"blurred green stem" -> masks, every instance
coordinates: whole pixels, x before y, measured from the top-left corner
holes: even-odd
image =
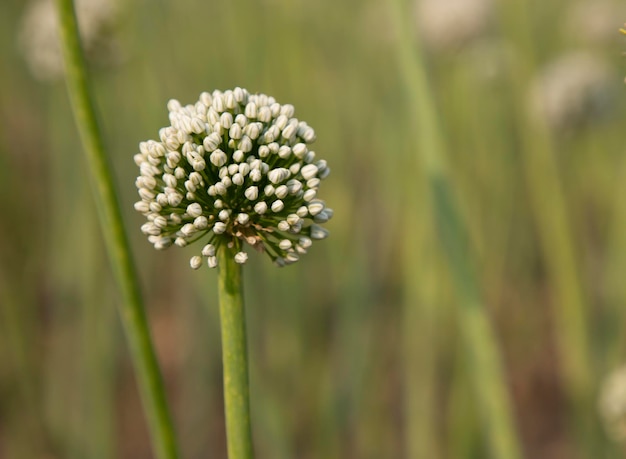
[[[109,164],[105,152],[86,71],[86,67],[80,40],[73,2],[72,0],[56,0],[60,21],[62,45],[66,65],[67,85],[75,118],[86,154],[91,173],[94,192],[102,230],[115,276],[123,295],[124,300],[120,305],[120,313],[129,342],[143,404],[149,424],[155,454],[160,459],[174,459],[178,457],[173,426],[165,398],[165,390],[152,344],[136,272],[130,254],[130,249],[123,226],[121,214]]]
[[[580,278],[578,254],[568,211],[568,203],[564,192],[552,136],[544,119],[529,110],[527,102],[528,86],[536,72],[537,62],[529,3],[524,0],[501,1],[504,29],[510,36],[510,42],[517,45],[520,58],[515,60],[515,66],[511,71],[514,101],[520,133],[519,138],[522,150],[522,166],[549,278],[554,290],[553,308],[556,320],[555,331],[561,364],[570,405],[576,411],[578,424],[584,433],[593,430],[593,417],[589,414],[595,412],[593,405],[593,376],[595,372],[591,352],[589,322],[586,311],[588,307],[584,288]]]
[[[252,459],[253,453],[250,419],[247,347],[244,301],[243,303],[241,266],[234,261],[234,252],[223,243],[218,250],[220,315],[221,321],[224,391],[228,455],[229,459]]]
[[[455,196],[448,179],[445,164],[445,148],[435,103],[431,95],[433,90],[428,80],[422,54],[410,24],[412,18],[408,3],[403,0],[392,0],[393,19],[397,36],[398,57],[401,73],[406,85],[412,119],[418,130],[418,159],[429,186],[436,223],[441,243],[458,297],[459,311],[459,324],[463,340],[468,353],[469,369],[478,403],[485,425],[492,457],[500,459],[519,459],[523,457],[517,434],[497,343],[487,313],[471,261],[470,243],[466,226],[458,210]]]

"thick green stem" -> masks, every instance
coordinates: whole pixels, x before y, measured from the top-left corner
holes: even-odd
[[[487,435],[492,457],[500,459],[521,459],[522,452],[517,433],[497,342],[485,307],[473,264],[468,231],[458,209],[457,200],[447,175],[445,142],[435,103],[420,48],[410,24],[411,16],[405,0],[392,0],[393,18],[398,37],[397,41],[400,70],[405,83],[413,122],[417,128],[418,161],[428,185],[433,209],[441,244],[458,298],[459,327],[467,353],[473,386]]]
[[[68,90],[75,118],[87,158],[102,230],[111,264],[124,301],[120,304],[120,313],[129,343],[144,408],[149,424],[155,454],[160,459],[174,459],[178,457],[173,426],[167,407],[164,388],[151,339],[137,277],[123,225],[118,199],[113,184],[111,170],[104,148],[89,84],[72,0],[57,0],[57,9],[59,14],[62,44],[65,61]]]
[[[229,459],[252,459],[253,452],[250,421],[247,347],[244,304],[243,299],[241,266],[234,261],[232,250],[223,245],[219,248],[218,256],[219,276],[219,295],[222,339],[223,371],[226,424],[228,455]]]

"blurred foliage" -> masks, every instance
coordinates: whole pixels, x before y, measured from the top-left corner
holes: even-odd
[[[115,23],[106,27],[116,44],[94,52],[92,69],[102,122],[142,280],[153,331],[185,458],[225,457],[219,330],[215,272],[189,270],[187,248],[156,253],[139,230],[143,218],[133,210],[137,169],[132,160],[139,141],[154,137],[167,122],[166,100],[194,101],[201,91],[241,86],[296,106],[296,115],[317,130],[315,149],[333,170],[321,193],[336,215],[328,225],[332,235],[298,264],[279,270],[254,253],[245,269],[254,435],[259,458],[485,458],[486,444],[468,382],[470,372],[461,349],[448,274],[432,234],[432,217],[423,194],[406,191],[425,189],[410,139],[413,129],[396,57],[394,29],[385,0],[329,2],[235,0],[228,2],[139,0],[120,2]],[[531,194],[534,180],[524,170],[524,152],[540,143],[519,119],[551,116],[543,101],[575,101],[573,111],[545,127],[564,198],[563,207],[575,252],[574,265],[584,299],[594,401],[604,376],[625,360],[626,288],[626,172],[622,128],[626,113],[625,62],[619,57],[626,44],[617,31],[626,16],[617,2],[532,1],[526,31],[532,43],[514,42],[515,0],[469,8],[463,17],[416,8],[415,31],[447,33],[426,37],[429,72],[445,130],[451,173],[470,232],[481,284],[497,331],[525,453],[534,459],[619,458],[620,450],[596,427],[589,436],[579,437],[562,362],[567,352],[556,339],[567,324],[555,312],[560,298],[549,266],[550,254]],[[0,247],[0,458],[149,458],[151,450],[115,305],[120,299],[112,283],[79,144],[62,80],[39,81],[31,75],[17,37],[26,5],[19,0],[4,0],[0,5]],[[572,52],[584,52],[599,63],[563,69],[546,96],[538,88],[550,67]],[[600,426],[593,402],[588,422]],[[416,439],[429,445],[425,456],[415,447]],[[533,71],[520,79],[519,67]]]

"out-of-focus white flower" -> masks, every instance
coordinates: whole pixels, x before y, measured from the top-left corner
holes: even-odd
[[[616,26],[626,18],[626,5],[622,1],[604,0],[582,0],[566,8],[566,16],[563,22],[564,26],[564,33],[569,40],[578,40],[584,43],[593,44],[604,46],[619,39],[616,33]]]
[[[586,121],[596,118],[604,113],[610,105],[610,96],[613,85],[610,69],[603,59],[595,55],[581,51],[575,51],[563,55],[545,66],[536,77],[531,86],[531,98],[532,110],[544,117],[547,123],[552,127],[560,130],[575,127]]]
[[[604,381],[601,387],[598,408],[606,430],[609,436],[614,440],[620,442],[626,441],[626,367],[623,366],[612,372]]]
[[[331,173],[325,160],[319,159],[308,147],[315,139],[315,132],[308,124],[294,117],[294,106],[287,104],[281,105],[272,97],[262,94],[250,94],[242,88],[222,92],[202,93],[195,104],[183,106],[175,99],[168,102],[170,125],[159,130],[160,141],[150,140],[140,143],[140,152],[133,157],[140,170],[136,183],[141,200],[134,207],[148,219],[141,229],[156,249],[164,249],[174,244],[182,247],[201,239],[205,244],[201,252],[209,267],[217,267],[216,248],[223,244],[239,249],[233,258],[241,265],[247,261],[248,255],[240,250],[244,242],[265,253],[280,267],[294,262],[311,246],[311,241],[326,238],[329,233],[319,225],[329,220],[334,213],[317,196],[320,182]],[[197,255],[190,259],[191,268],[198,269],[202,264],[202,258]]]
[[[494,8],[491,0],[417,0],[415,5],[417,17],[418,30],[426,45],[439,50],[450,49],[455,49],[485,35],[491,23]]]
[[[20,49],[33,75],[40,80],[53,80],[63,76],[63,60],[60,43],[58,18],[53,0],[35,0],[27,6],[23,17],[18,39]],[[112,52],[115,47],[113,38],[108,34],[117,17],[118,9],[115,0],[77,0],[75,4],[77,17],[83,46],[87,53],[93,52],[100,48],[106,48],[108,52]]]

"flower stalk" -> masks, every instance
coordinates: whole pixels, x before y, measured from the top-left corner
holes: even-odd
[[[242,292],[242,273],[241,264],[237,263],[234,257],[234,253],[227,245],[223,245],[218,249],[219,293],[222,342],[224,394],[228,455],[229,459],[251,459],[253,456],[250,417],[247,346],[244,303]]]
[[[56,0],[59,17],[62,47],[65,60],[67,86],[74,115],[86,155],[91,175],[95,198],[107,250],[115,277],[123,296],[119,311],[130,347],[134,366],[137,373],[139,389],[150,430],[153,448],[158,459],[174,459],[178,457],[172,421],[167,407],[164,387],[151,339],[137,277],[123,223],[109,163],[105,151],[90,87],[73,4],[73,0]]]

